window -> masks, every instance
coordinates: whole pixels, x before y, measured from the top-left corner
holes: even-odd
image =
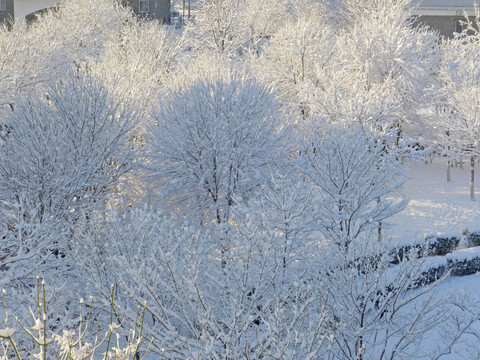
[[[140,0],[139,3],[139,12],[149,12],[149,0]]]
[[[6,1],[8,0],[0,0],[0,11],[6,11]]]
[[[464,29],[465,31],[466,25],[465,20],[455,20],[455,32],[458,33],[462,33]]]
[[[466,31],[467,36],[468,35],[474,35],[476,30],[478,31],[478,26],[476,22],[471,23],[470,25],[468,24],[466,19],[462,19],[464,20],[455,20],[455,32],[458,33],[462,33]]]

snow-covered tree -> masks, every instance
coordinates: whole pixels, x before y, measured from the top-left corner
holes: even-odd
[[[297,17],[300,13],[314,17],[319,14],[311,12],[316,8],[325,7],[323,1],[315,0],[294,0],[280,1],[268,0],[264,1],[250,0],[200,0],[196,6],[195,15],[188,29],[188,35],[192,41],[192,48],[201,52],[219,52],[231,57],[240,58],[244,55],[248,54],[256,57],[262,52],[263,46],[267,44],[274,33],[293,17]]]
[[[305,174],[317,189],[320,199],[320,228],[326,238],[330,239],[339,246],[347,247],[364,233],[369,233],[378,227],[380,232],[382,222],[403,209],[405,202],[395,203],[387,197],[400,188],[404,180],[405,169],[401,164],[399,157],[402,153],[396,149],[387,147],[390,142],[388,136],[380,137],[360,124],[350,126],[340,125],[332,126],[326,134],[314,134],[307,142],[308,146],[305,150],[306,165]]]
[[[88,217],[90,212],[103,206],[104,197],[112,191],[122,175],[130,169],[133,153],[128,140],[136,122],[136,115],[114,99],[114,95],[105,90],[101,82],[75,70],[64,75],[61,81],[50,83],[43,97],[18,100],[16,109],[5,119],[0,158],[1,229],[4,239],[2,243],[2,268],[9,271],[1,279],[9,281],[43,273],[49,267],[56,267],[55,261],[65,257],[69,241],[79,229],[79,221]]]
[[[318,133],[307,139],[304,155],[306,162],[304,173],[306,177],[317,190],[315,194],[319,233],[317,240],[320,244],[316,252],[312,252],[318,262],[313,269],[319,272],[323,282],[322,288],[327,294],[327,310],[330,320],[328,330],[332,332],[332,351],[329,355],[331,359],[396,359],[413,358],[417,355],[439,359],[472,323],[477,316],[463,310],[464,304],[460,298],[448,299],[439,298],[433,290],[437,284],[427,285],[426,274],[429,269],[428,260],[421,258],[423,250],[414,247],[398,251],[382,229],[390,217],[404,208],[405,202],[395,202],[390,198],[400,187],[404,180],[405,169],[400,160],[407,146],[395,147],[396,130],[382,136],[359,124],[349,126],[339,125],[330,127],[322,134]],[[445,323],[449,323],[443,342],[433,351],[422,352],[425,338]]]
[[[315,86],[320,86],[315,69],[319,67],[326,70],[331,67],[331,63],[334,59],[335,47],[335,32],[333,27],[327,20],[325,8],[319,4],[306,2],[298,2],[292,12],[285,20],[285,24],[272,34],[268,43],[264,48],[258,60],[254,62],[258,77],[263,80],[265,84],[273,89],[281,104],[294,111],[295,116],[304,119],[311,114],[310,105],[302,94],[310,92]]]
[[[176,67],[184,42],[184,36],[178,35],[170,28],[153,21],[147,21],[143,22],[136,19],[132,19],[121,27],[117,34],[104,43],[104,49],[95,64],[90,63],[87,70],[102,79],[107,87],[115,90],[116,95],[128,100],[136,99],[135,105],[144,121],[148,116],[153,108],[154,100],[162,96],[162,93],[169,83],[169,78]]]
[[[243,25],[247,31],[247,41],[244,45],[244,51],[250,52],[254,56],[258,56],[262,51],[263,47],[277,30],[282,26],[289,15],[289,8],[290,2],[286,1],[264,0],[265,1],[249,0],[245,0],[243,11],[240,15],[242,19]]]
[[[301,176],[301,172],[297,164],[293,167],[285,164],[272,170],[270,181],[257,189],[247,201],[236,208],[233,215],[235,223],[245,223],[252,220],[260,230],[273,237],[283,253],[283,266],[286,273],[288,273],[287,268],[300,261],[304,261],[303,257],[310,253],[308,249],[315,240],[314,234],[319,228],[319,220],[316,203],[311,187],[307,184]]]
[[[242,25],[242,14],[245,4],[245,0],[201,0],[197,5],[194,21],[190,30],[194,48],[201,52],[208,52],[212,51],[234,57],[239,56],[242,49],[248,38],[248,30]]]
[[[363,92],[373,91],[378,93],[386,84],[386,94],[392,93],[395,99],[400,102],[397,115],[388,126],[397,129],[399,139],[405,135],[417,137],[421,134],[423,125],[417,111],[429,99],[424,97],[424,88],[431,82],[433,70],[438,62],[436,51],[437,37],[434,33],[419,26],[413,26],[415,5],[411,0],[367,0],[361,1],[345,0],[341,2],[340,10],[343,14],[342,23],[346,24],[342,29],[338,42],[338,68],[343,70],[338,73],[343,74],[340,82],[345,89],[352,89],[351,95],[353,99],[357,90],[364,88]]]
[[[171,28],[154,21],[142,21],[134,19],[125,23],[116,36],[105,42],[103,50],[99,58],[89,62],[85,69],[93,76],[102,80],[106,88],[114,92],[117,100],[125,105],[133,105],[132,110],[138,115],[139,121],[133,136],[134,142],[138,150],[143,149],[145,144],[145,136],[153,121],[150,115],[157,106],[157,99],[163,98],[166,91],[172,81],[171,77],[176,73],[176,68],[180,66],[179,61],[185,44],[184,37]],[[141,168],[136,167],[134,171],[128,172],[118,190],[118,197],[132,204],[140,204],[148,198],[148,184],[143,181]]]
[[[478,56],[480,52],[480,34],[477,29],[480,17],[478,9],[476,21],[467,26],[464,32],[458,35],[453,39],[444,41],[441,46],[442,54],[442,65],[437,73],[441,86],[435,94],[435,111],[431,119],[431,126],[434,138],[445,154],[451,158],[465,157],[470,159],[471,168],[470,185],[470,198],[475,201],[474,174],[475,161],[480,158],[480,119],[479,115],[480,103],[480,72],[479,68],[480,62]]]
[[[385,0],[351,1],[346,0],[326,11],[324,6],[306,6],[310,11],[300,11],[285,22],[285,26],[274,33],[259,59],[259,76],[274,89],[281,102],[300,112],[306,122],[304,132],[308,134],[310,127],[323,126],[316,123],[321,119],[334,122],[368,121],[380,129],[397,128],[399,141],[404,135],[417,137],[422,133],[423,125],[418,115],[419,107],[428,101],[422,90],[430,83],[433,70],[438,61],[435,49],[437,38],[434,33],[412,25],[414,7],[408,0],[396,1]]]
[[[268,165],[286,156],[288,149],[285,133],[285,128],[281,123],[272,94],[265,89],[254,80],[232,69],[226,64],[206,75],[199,74],[197,79],[173,91],[163,104],[160,112],[153,116],[158,122],[151,130],[151,149],[148,155],[148,166],[152,171],[152,178],[159,191],[159,196],[171,206],[171,210],[181,216],[187,215],[204,225],[212,223],[226,223],[230,218],[230,208],[235,204],[235,197],[248,197],[250,191],[265,182],[265,176]]]
[[[0,108],[6,104],[15,105],[17,93],[35,92],[43,84],[56,78],[74,65],[81,65],[86,63],[88,59],[93,59],[98,57],[102,51],[105,42],[114,38],[123,26],[131,20],[133,16],[128,10],[121,7],[114,0],[68,0],[62,2],[60,6],[43,14],[32,24],[17,23],[9,30],[4,28],[0,29]]]

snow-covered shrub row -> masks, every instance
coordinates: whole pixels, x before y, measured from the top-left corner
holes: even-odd
[[[422,286],[433,283],[443,278],[449,274],[449,268],[447,260],[444,256],[430,256],[425,258],[422,268],[421,275],[415,284],[418,286]]]
[[[459,241],[458,237],[453,236],[451,237],[428,237],[424,243],[416,243],[409,245],[400,246],[389,252],[391,253],[392,259],[392,264],[395,265],[406,259],[413,255],[415,257],[424,258],[424,264],[423,268],[419,274],[414,286],[420,286],[434,282],[441,278],[449,272],[451,267],[451,261],[447,262],[445,255],[450,254],[458,245]]]
[[[425,258],[426,262],[425,270],[422,270],[422,275],[419,279],[419,283],[436,280],[448,272],[454,276],[464,276],[474,274],[480,270],[480,247],[474,247],[454,251],[446,254],[440,254],[440,256],[432,256],[432,254],[427,252],[429,256]]]
[[[461,236],[454,234],[451,235],[444,234],[440,235],[430,235],[420,239],[420,237],[410,244],[396,246],[391,252],[394,259],[393,264],[403,259],[404,256],[410,252],[412,248],[416,249],[417,256],[421,257],[428,256],[439,256],[446,255],[454,251],[459,245]]]
[[[422,272],[421,276],[417,282],[416,286],[424,286],[435,282],[442,278],[448,273],[450,269],[448,265],[436,265],[438,266],[431,267],[427,270]]]
[[[466,237],[467,243],[469,246],[474,247],[480,246],[480,231],[468,231],[468,230],[464,232],[464,236]]]
[[[459,244],[460,240],[459,236],[432,236],[425,238],[428,243],[428,249],[430,254],[436,256],[441,255],[445,255],[454,251]]]
[[[461,260],[457,259],[453,260],[449,260],[449,266],[451,270],[451,275],[456,276],[464,276],[474,274],[480,271],[480,257],[468,260]]]
[[[394,250],[389,250],[392,257],[392,264],[397,264],[402,261],[406,258],[408,259],[409,254],[411,254],[414,250],[415,256],[422,257],[426,256],[428,253],[428,251],[425,243],[421,244],[419,243],[415,243],[411,245],[396,246]]]
[[[455,251],[452,253],[447,255],[448,264],[451,270],[451,274],[455,276],[463,276],[473,274],[480,271],[480,247],[474,247],[472,248],[468,248]]]

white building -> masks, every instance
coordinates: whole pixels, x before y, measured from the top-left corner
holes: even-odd
[[[420,6],[416,11],[416,13],[419,17],[419,22],[423,23],[428,26],[437,31],[442,35],[448,37],[452,37],[454,32],[460,32],[462,29],[462,25],[461,21],[465,19],[465,14],[470,17],[474,17],[474,0],[422,0]]]

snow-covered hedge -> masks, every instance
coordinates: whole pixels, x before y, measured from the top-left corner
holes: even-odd
[[[452,276],[466,276],[480,271],[480,246],[457,250],[450,253],[443,253],[443,250],[448,248],[449,244],[452,246],[456,243],[458,244],[458,238],[453,237],[449,238],[440,238],[444,246],[440,246],[438,251],[438,256],[432,256],[436,252],[427,252],[421,253],[419,249],[418,253],[423,255],[428,254],[422,267],[421,271],[421,275],[416,282],[417,285],[423,285],[431,283],[444,275],[449,271]],[[401,259],[407,251],[411,251],[416,248],[421,249],[417,244],[410,246],[405,246],[398,249],[398,255],[396,259]],[[398,262],[392,263],[397,265]],[[429,245],[429,250],[432,248]]]
[[[409,244],[401,245],[394,248],[390,253],[392,259],[391,264],[397,264],[410,256],[415,255],[415,257],[421,258],[428,254],[428,250],[425,245],[425,242],[416,242]]]
[[[476,230],[478,231],[465,231],[464,234],[466,238],[468,246],[475,247],[480,246],[480,230]]]
[[[432,255],[445,255],[454,251],[459,244],[460,240],[460,237],[456,235],[438,235],[436,236],[431,236],[427,237],[429,252]]]
[[[458,250],[446,256],[449,266],[451,270],[451,275],[458,276],[464,276],[476,273],[476,272],[480,271],[480,246],[470,248]]]
[[[427,257],[422,265],[421,276],[417,282],[417,286],[421,286],[435,282],[443,276],[446,275],[449,270],[448,263],[444,256],[433,256],[431,257]]]

